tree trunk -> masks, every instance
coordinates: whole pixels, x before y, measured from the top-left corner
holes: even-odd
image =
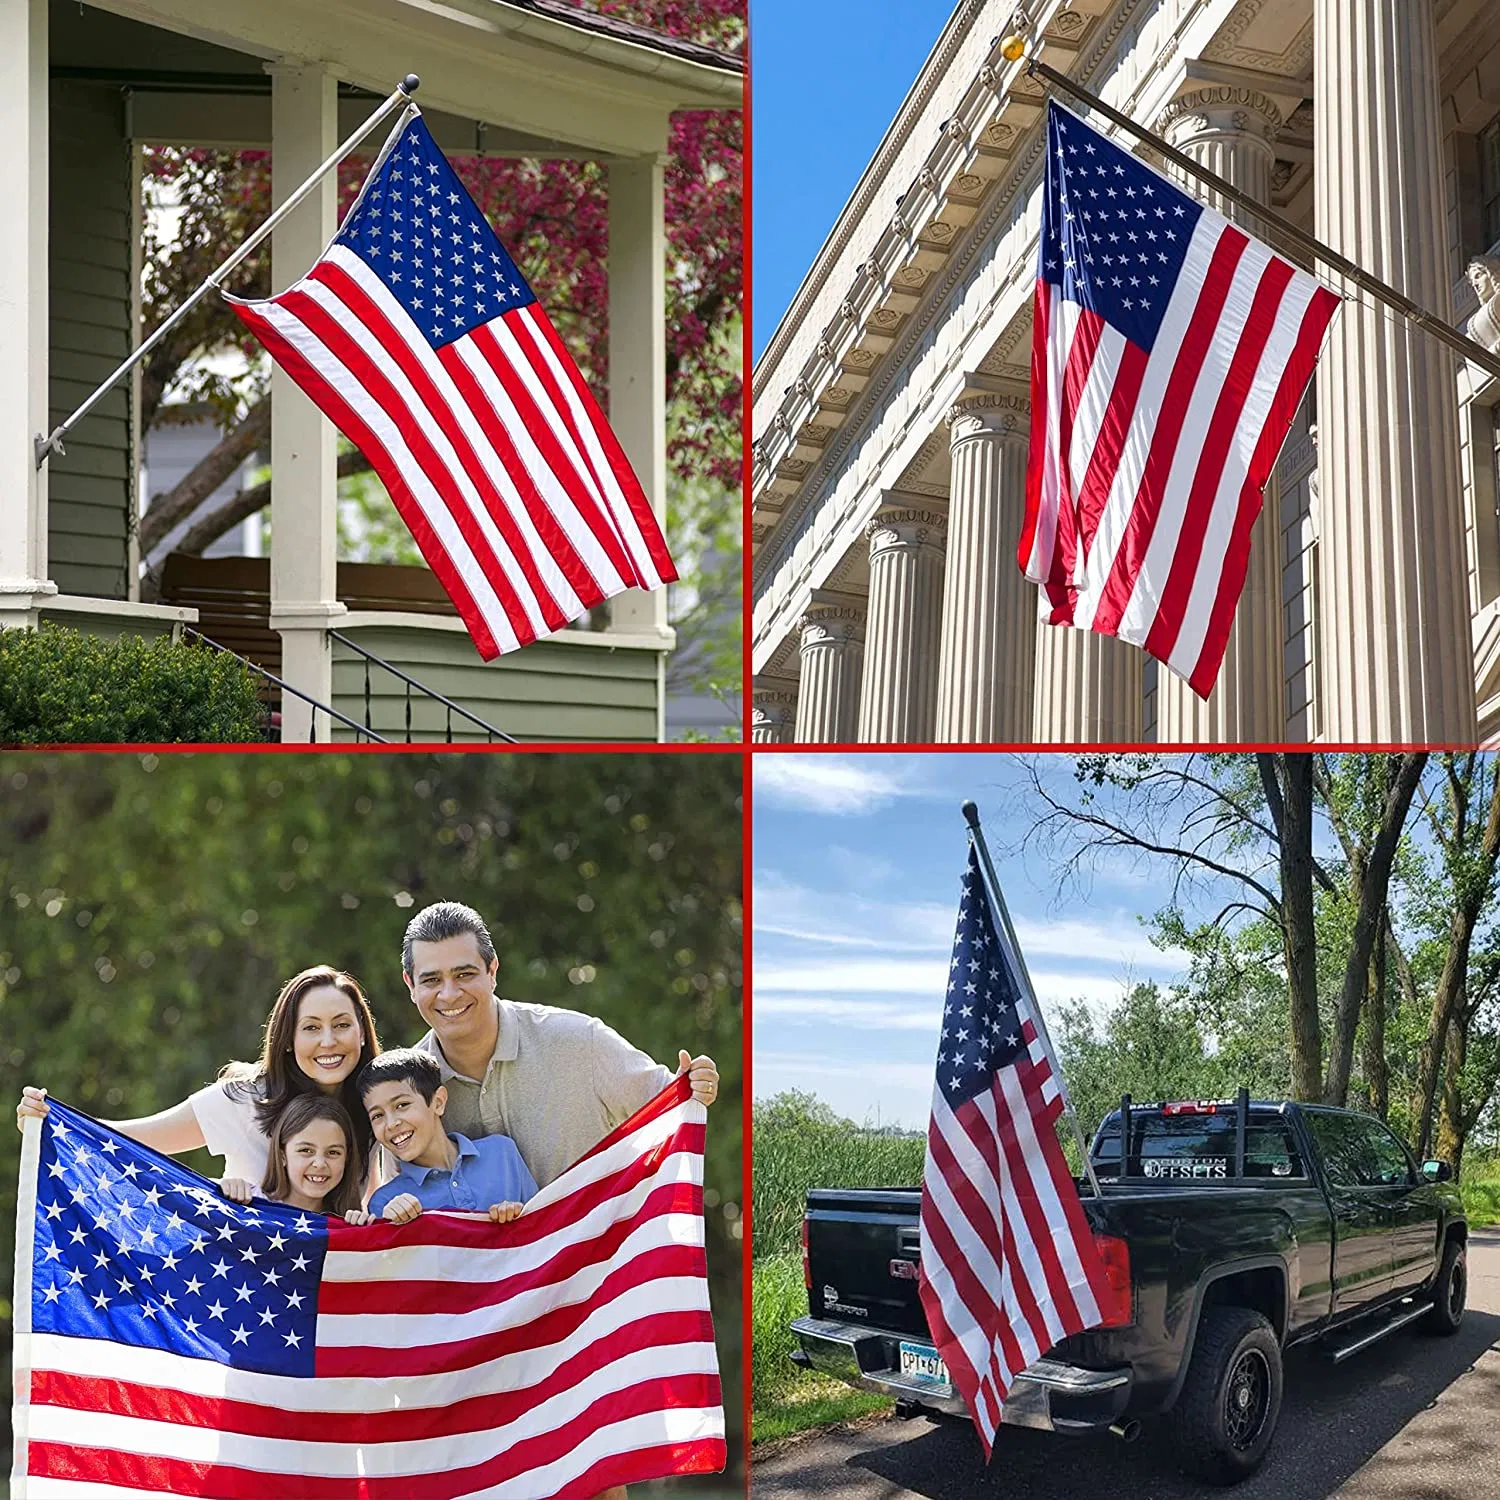
[[[1318,1011],[1313,886],[1313,776],[1309,753],[1279,754],[1260,753],[1257,762],[1269,806],[1278,831],[1281,892],[1281,922],[1288,983],[1290,1025],[1292,1094],[1296,1100],[1315,1101],[1319,1096],[1322,1073],[1321,1038]]]
[[[1388,1119],[1389,1087],[1385,1048],[1385,1039],[1389,913],[1387,908],[1378,927],[1370,968],[1362,1031],[1361,1061],[1367,1092],[1370,1111],[1383,1120]]]
[[[1417,1156],[1426,1156],[1432,1136],[1441,1066],[1449,1028],[1464,993],[1468,973],[1469,955],[1475,925],[1489,898],[1493,884],[1497,856],[1500,852],[1500,774],[1492,777],[1488,811],[1479,849],[1471,854],[1463,850],[1461,833],[1452,836],[1459,848],[1451,864],[1458,864],[1449,876],[1454,886],[1454,902],[1449,919],[1449,941],[1420,1053],[1417,1092],[1418,1108],[1411,1139]],[[1456,798],[1468,793],[1450,765],[1450,785]],[[1461,813],[1455,817],[1455,828],[1463,829]]]
[[[1335,1015],[1334,1032],[1329,1053],[1328,1072],[1323,1089],[1323,1103],[1340,1106],[1346,1103],[1360,1008],[1366,990],[1376,934],[1383,921],[1392,865],[1411,802],[1427,761],[1427,752],[1403,753],[1387,785],[1379,829],[1370,848],[1359,890],[1353,937]]]
[[[1449,1162],[1453,1169],[1455,1177],[1459,1176],[1465,1133],[1465,1127],[1462,1097],[1462,1073],[1466,1056],[1469,1014],[1461,1003],[1449,1025],[1445,1046],[1445,1062],[1440,1111],[1434,1153],[1437,1158]]]

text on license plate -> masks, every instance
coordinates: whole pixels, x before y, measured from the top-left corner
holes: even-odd
[[[902,1341],[899,1347],[900,1373],[904,1376],[951,1385],[950,1375],[942,1358],[929,1347]]]

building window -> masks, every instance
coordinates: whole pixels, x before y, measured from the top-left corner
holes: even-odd
[[[1478,145],[1481,222],[1484,249],[1488,249],[1500,240],[1500,118],[1481,131],[1477,139]]]

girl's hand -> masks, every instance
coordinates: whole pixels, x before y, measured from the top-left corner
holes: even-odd
[[[23,1088],[21,1099],[17,1106],[17,1128],[21,1130],[23,1120],[27,1117],[46,1118],[49,1112],[45,1089],[28,1086]]]
[[[398,1224],[408,1222],[422,1213],[422,1207],[418,1198],[412,1194],[402,1194],[391,1200],[384,1208],[383,1215],[387,1220]]]
[[[343,1215],[345,1222],[355,1226],[365,1226],[376,1222],[376,1218],[365,1210],[350,1210]]]
[[[706,1107],[716,1100],[719,1083],[719,1073],[713,1060],[706,1056],[691,1058],[684,1048],[680,1053],[678,1076],[686,1073],[690,1080],[693,1097]]]
[[[227,1177],[218,1181],[217,1185],[224,1196],[240,1204],[249,1205],[254,1195],[254,1187],[248,1182],[241,1179]]]
[[[489,1210],[489,1217],[492,1222],[499,1223],[507,1223],[517,1218],[522,1214],[524,1205],[518,1202],[506,1202],[492,1205]]]

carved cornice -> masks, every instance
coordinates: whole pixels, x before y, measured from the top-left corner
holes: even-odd
[[[866,613],[864,609],[846,605],[814,605],[799,619],[800,647],[803,653],[811,650],[836,648],[861,643],[864,638]]]
[[[1275,102],[1259,91],[1251,88],[1227,85],[1211,85],[1197,89],[1170,102],[1157,116],[1156,130],[1177,145],[1180,136],[1212,131],[1233,131],[1258,135],[1268,142],[1272,142],[1285,123],[1283,112]]]

